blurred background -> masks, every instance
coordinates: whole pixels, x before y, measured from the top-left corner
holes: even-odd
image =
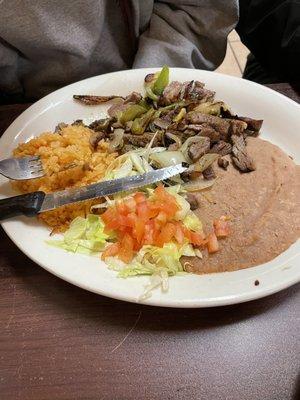
[[[221,65],[215,70],[218,72],[233,76],[242,77],[243,72],[246,64],[248,54],[250,53],[248,48],[242,43],[239,36],[235,30],[233,30],[228,37],[227,49],[225,58]]]

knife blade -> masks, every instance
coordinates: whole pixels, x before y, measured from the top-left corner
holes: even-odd
[[[152,184],[156,182],[162,181],[179,174],[188,169],[180,164],[151,171],[144,174],[136,175],[128,177],[105,181],[73,189],[68,189],[48,194],[45,195],[44,200],[40,209],[39,212],[49,211],[64,205],[105,196],[138,188]]]

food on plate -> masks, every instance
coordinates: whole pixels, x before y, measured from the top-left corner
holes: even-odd
[[[257,137],[263,121],[234,114],[226,103],[215,99],[215,94],[200,81],[169,82],[169,69],[165,65],[160,72],[146,75],[144,84],[145,94],[133,92],[126,96],[112,95],[74,95],[74,99],[89,107],[110,102],[106,117],[87,125],[81,119],[69,124],[62,122],[57,125],[54,133],[46,133],[18,146],[14,152],[14,156],[40,155],[47,175],[39,179],[13,183],[14,187],[23,193],[38,190],[47,192],[145,173],[155,169],[183,163],[188,167],[184,173],[157,184],[103,198],[65,206],[42,214],[38,217],[51,227],[53,233],[62,232],[63,236],[50,239],[47,244],[72,252],[100,257],[122,278],[138,275],[150,275],[150,282],[144,294],[148,297],[152,289],[160,285],[163,291],[168,289],[168,276],[189,272],[204,273],[230,271],[257,265],[273,259],[298,239],[300,226],[300,178],[299,167],[279,148]]]
[[[40,155],[46,175],[41,178],[30,180],[12,182],[14,188],[20,192],[25,193],[41,190],[47,193],[56,191],[72,187],[84,186],[102,179],[107,168],[118,154],[108,152],[108,145],[102,142],[96,149],[92,149],[89,142],[92,132],[89,128],[77,124],[73,125],[63,125],[57,133],[46,132],[24,144],[20,144],[15,150],[13,154],[17,157],[21,157],[31,155]],[[95,201],[89,201],[68,205],[55,210],[46,212],[39,214],[39,218],[45,223],[50,226],[53,232],[62,232],[68,227],[72,220],[78,216],[86,216],[89,212],[91,206]]]
[[[244,173],[255,169],[255,161],[248,155],[245,140],[248,136],[257,136],[263,121],[235,115],[224,102],[215,100],[215,93],[205,88],[204,83],[198,81],[180,82],[174,81],[169,84],[169,72],[168,67],[164,67],[159,73],[149,74],[145,77],[145,94],[144,98],[140,93],[133,92],[126,97],[108,96],[74,95],[74,99],[89,105],[96,105],[115,98],[115,102],[108,110],[108,117],[94,122],[88,126],[95,131],[92,139],[94,147],[103,139],[107,140],[111,147],[124,153],[136,147],[145,147],[152,139],[154,147],[160,146],[165,148],[165,154],[156,155],[154,161],[157,167],[165,166],[180,159],[192,165],[191,170],[196,169],[198,164],[206,154],[214,154],[218,156],[232,155],[232,160],[237,168]],[[205,164],[204,178],[208,180],[215,177],[211,164]],[[197,178],[199,174],[189,174],[189,179]]]
[[[256,170],[248,174],[241,174],[230,163],[226,172],[221,167],[217,172],[219,177],[217,183],[210,189],[211,201],[206,201],[201,194],[195,194],[202,206],[194,212],[200,217],[204,228],[209,227],[216,214],[230,214],[230,234],[217,253],[209,256],[203,251],[203,260],[195,259],[187,265],[186,271],[197,273],[204,273],[230,271],[254,266],[270,261],[291,246],[300,237],[300,166],[295,165],[288,155],[276,146],[267,141],[257,138],[249,138],[247,148],[251,157],[256,160]]]

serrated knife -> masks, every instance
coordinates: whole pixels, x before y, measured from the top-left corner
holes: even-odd
[[[65,205],[95,198],[98,198],[138,188],[152,184],[156,182],[162,181],[184,172],[187,168],[180,164],[163,168],[138,175],[100,182],[83,187],[65,190],[47,194],[42,191],[38,191],[8,198],[0,199],[0,221],[18,215],[34,216],[41,212],[52,210]]]

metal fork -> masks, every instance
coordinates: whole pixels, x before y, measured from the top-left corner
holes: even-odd
[[[21,158],[11,158],[5,159],[0,161],[0,174],[1,174],[10,179],[17,180],[24,180],[37,178],[41,177],[45,175],[43,168],[42,163],[39,156],[28,156]]]

